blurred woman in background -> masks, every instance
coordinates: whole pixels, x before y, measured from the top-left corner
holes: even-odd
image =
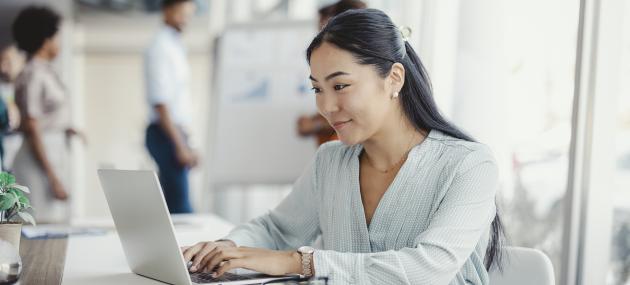
[[[67,201],[69,197],[68,185],[69,137],[77,133],[69,125],[69,116],[68,101],[66,89],[59,75],[54,69],[52,63],[59,53],[59,28],[61,21],[61,16],[47,7],[28,7],[20,12],[13,24],[13,36],[18,48],[26,53],[27,64],[16,80],[15,95],[17,104],[21,114],[21,122],[20,129],[25,137],[14,161],[13,170],[18,182],[30,188],[31,192],[30,197],[36,220],[40,222],[68,222],[70,213]]]

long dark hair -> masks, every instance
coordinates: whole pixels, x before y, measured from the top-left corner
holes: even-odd
[[[312,52],[323,43],[327,42],[352,53],[359,63],[374,66],[381,77],[387,77],[394,63],[401,63],[405,69],[405,81],[400,93],[400,99],[402,110],[409,120],[417,130],[423,133],[429,130],[437,130],[456,138],[468,141],[475,141],[472,137],[463,132],[445,118],[440,112],[435,102],[429,77],[421,61],[411,46],[403,37],[398,27],[394,25],[389,17],[381,11],[376,9],[360,9],[347,11],[331,19],[312,41],[306,52],[309,65]],[[497,210],[497,212],[491,226],[491,239],[486,251],[485,266],[488,271],[494,263],[500,267],[501,251],[501,245],[503,237],[503,227]]]

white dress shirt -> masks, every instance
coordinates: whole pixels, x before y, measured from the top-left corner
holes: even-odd
[[[147,101],[150,107],[149,116],[149,121],[152,123],[157,122],[159,118],[154,109],[155,105],[162,104],[167,107],[172,120],[177,126],[186,128],[191,120],[191,107],[189,89],[189,67],[186,55],[186,51],[182,41],[180,32],[165,24],[152,41],[150,45],[145,52],[144,57],[144,68],[146,87]]]

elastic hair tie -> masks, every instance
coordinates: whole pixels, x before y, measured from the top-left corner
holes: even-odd
[[[399,26],[398,29],[401,35],[402,38],[406,43],[410,37],[412,33],[412,29],[410,27],[406,26]]]

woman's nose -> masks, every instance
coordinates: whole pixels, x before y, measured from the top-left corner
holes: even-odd
[[[339,110],[338,101],[335,94],[329,94],[331,93],[325,94],[321,94],[317,101],[318,101],[318,105],[321,113],[326,116],[336,112]]]

